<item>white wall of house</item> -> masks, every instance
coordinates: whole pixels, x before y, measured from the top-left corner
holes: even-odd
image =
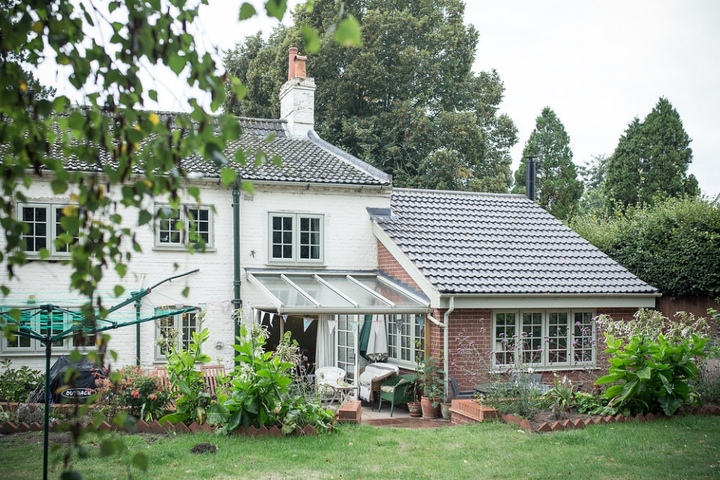
[[[258,288],[247,281],[245,268],[286,268],[269,263],[269,213],[282,213],[322,214],[324,226],[324,261],[322,265],[309,267],[301,266],[288,266],[287,268],[301,268],[325,270],[377,270],[377,243],[371,229],[371,222],[365,207],[379,207],[390,208],[389,189],[351,187],[299,186],[256,184],[253,196],[243,194],[241,213],[241,245],[242,295],[246,318],[250,318],[252,307],[269,305],[266,298]]]
[[[197,273],[161,285],[142,300],[141,317],[151,317],[157,307],[171,305],[199,306],[207,311],[204,326],[210,330],[210,337],[203,350],[216,362],[231,366],[233,359],[234,326],[232,321],[233,303],[233,227],[232,190],[212,182],[198,181],[202,191],[202,205],[214,205],[212,247],[201,253],[190,254],[183,249],[170,250],[155,247],[154,232],[150,225],[135,227],[136,214],[120,207],[118,211],[124,218],[125,225],[132,230],[143,249],[143,254],[134,253],[126,276],[121,280],[112,269],[106,269],[99,292],[105,306],[112,306],[128,298],[131,292],[147,288],[171,276],[197,269]],[[244,268],[268,268],[269,212],[323,214],[324,236],[324,264],[313,268],[360,270],[377,269],[377,248],[366,207],[389,207],[389,190],[304,185],[256,184],[253,196],[243,192],[241,199],[241,238],[242,296],[246,319],[251,318],[252,307],[269,303],[259,290],[246,280]],[[85,300],[69,289],[70,267],[54,259],[33,261],[16,270],[17,277],[8,282],[5,266],[0,273],[0,281],[11,286],[12,294],[0,300],[0,306],[23,307],[48,303],[72,309]],[[118,353],[117,365],[136,364],[136,326],[127,326],[108,331],[111,336],[110,348]],[[146,369],[163,362],[155,354],[156,325],[153,321],[140,326],[141,364]],[[36,180],[26,193],[29,202],[68,204],[68,195],[53,195],[46,180]],[[35,352],[19,352],[1,348],[0,356],[12,358],[15,366],[26,365],[36,368],[44,368],[44,351],[39,345]],[[134,320],[135,310],[132,303],[111,317],[119,323]],[[116,299],[111,289],[117,283],[125,287],[125,293]],[[55,349],[53,354],[60,355],[69,350]],[[182,293],[186,287],[190,289],[187,298]],[[185,203],[193,205],[194,201],[188,197]]]

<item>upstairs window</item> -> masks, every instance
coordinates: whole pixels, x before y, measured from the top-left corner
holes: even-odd
[[[269,221],[270,226],[269,239],[269,262],[286,263],[323,263],[323,215],[287,214],[271,213]]]
[[[205,206],[184,206],[177,211],[167,205],[156,205],[156,217],[155,246],[163,248],[186,248],[190,245],[195,249],[213,248],[213,233],[212,208]]]
[[[77,237],[72,238],[67,235],[61,221],[64,215],[64,209],[69,205],[59,204],[29,203],[27,204],[18,204],[18,218],[29,228],[23,233],[24,251],[31,256],[40,256],[42,251],[47,251],[50,256],[67,256],[70,252],[70,246],[78,241]]]

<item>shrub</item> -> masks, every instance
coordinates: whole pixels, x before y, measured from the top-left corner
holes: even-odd
[[[97,403],[101,410],[109,410],[107,417],[112,418],[117,409],[121,409],[138,419],[149,421],[160,418],[165,412],[165,408],[170,401],[172,394],[164,385],[159,377],[145,374],[138,366],[128,366],[110,374],[109,378],[101,379],[98,391],[98,399]]]
[[[202,345],[209,337],[209,329],[202,329],[201,331],[192,333],[192,338],[186,350],[171,343],[166,350],[166,356],[168,360],[167,369],[170,382],[175,390],[181,395],[175,400],[176,412],[162,417],[160,421],[169,421],[173,423],[183,422],[189,424],[196,422],[202,425],[207,419],[211,409],[212,399],[209,393],[205,392],[205,385],[202,372],[195,369],[198,364],[210,362],[211,358],[201,352]]]
[[[632,335],[629,339],[615,338],[605,333],[610,365],[609,374],[598,379],[595,384],[621,383],[609,387],[605,394],[610,401],[609,406],[616,408],[618,412],[624,415],[662,411],[667,415],[673,415],[682,405],[695,403],[697,399],[692,382],[697,378],[698,370],[693,358],[703,356],[707,339],[694,334],[688,338],[669,343],[661,333],[656,340],[641,334]]]
[[[234,346],[238,353],[236,357],[237,365],[230,375],[229,392],[218,395],[218,408],[214,410],[213,419],[222,424],[224,433],[231,432],[241,425],[246,428],[251,426],[260,427],[276,424],[280,426],[283,433],[290,434],[297,428],[312,424],[318,431],[329,430],[335,419],[334,413],[318,404],[308,401],[302,389],[290,389],[293,382],[293,375],[302,359],[297,343],[292,341],[288,331],[275,352],[265,352],[267,330],[256,324],[242,326],[238,344]]]
[[[40,371],[31,369],[26,366],[16,369],[12,369],[12,360],[5,358],[0,361],[0,367],[3,371],[0,374],[0,401],[15,402],[25,402],[29,396],[36,388],[44,383],[44,374]]]
[[[545,409],[549,407],[547,399],[543,397],[539,384],[534,382],[531,374],[512,373],[510,382],[497,381],[491,384],[488,392],[481,395],[483,402],[487,405],[497,409],[500,413],[517,415],[524,418],[530,418],[537,412]]]

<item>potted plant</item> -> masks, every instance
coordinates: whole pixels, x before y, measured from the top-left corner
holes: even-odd
[[[441,402],[443,398],[443,384],[441,378],[442,373],[439,367],[438,361],[433,357],[429,357],[421,363],[419,373],[419,379],[422,386],[423,394],[421,398],[422,417],[428,419],[433,419],[438,417]]]
[[[416,375],[415,383],[414,381],[412,388],[413,401],[407,403],[408,409],[411,417],[421,417],[422,413],[421,404],[418,398],[418,394],[419,386]]]

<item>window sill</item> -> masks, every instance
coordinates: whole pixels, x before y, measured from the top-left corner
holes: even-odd
[[[601,369],[596,365],[564,365],[548,366],[526,367],[521,367],[517,370],[514,365],[509,365],[505,366],[498,366],[488,372],[493,375],[504,374],[509,372],[532,373],[548,372],[571,371],[584,371],[591,370],[593,371]],[[533,372],[529,372],[530,369]]]
[[[151,251],[163,251],[180,252],[184,252],[189,253],[188,248],[184,246],[160,246],[154,245]],[[207,247],[203,250],[196,250],[192,253],[215,253],[217,250],[213,247]]]

